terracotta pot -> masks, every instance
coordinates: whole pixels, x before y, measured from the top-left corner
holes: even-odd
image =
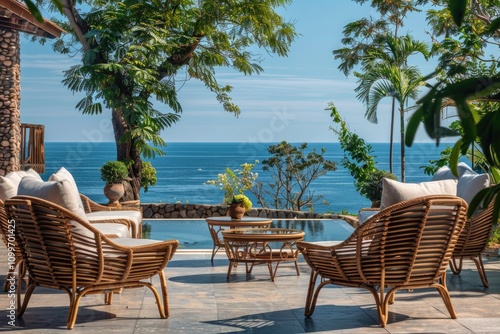
[[[124,195],[125,191],[124,187],[122,183],[118,184],[107,184],[105,185],[103,190],[104,194],[108,199],[109,200],[108,205],[118,205],[118,200]]]
[[[245,209],[242,203],[233,203],[235,204],[230,204],[228,211],[228,215],[233,219],[241,219],[243,216],[245,212]]]

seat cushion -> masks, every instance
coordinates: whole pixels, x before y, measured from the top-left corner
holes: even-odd
[[[129,237],[129,232],[128,227],[122,224],[106,223],[92,223],[92,226],[108,237],[113,238],[125,238]]]
[[[143,227],[141,227],[142,219],[142,215],[140,211],[128,210],[116,210],[112,211],[97,211],[86,213],[86,217],[92,224],[92,221],[104,221],[116,219],[126,219],[130,221],[130,222],[134,224],[134,231],[136,231],[133,236],[130,230],[130,237],[136,237],[139,233],[139,229]]]
[[[383,178],[383,188],[380,209],[382,209],[400,202],[424,196],[435,195],[452,195],[456,196],[457,190],[457,180],[453,179],[445,180],[416,183],[402,183],[398,181]]]

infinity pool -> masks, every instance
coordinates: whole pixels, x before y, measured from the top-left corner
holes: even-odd
[[[171,220],[145,219],[142,224],[149,224],[152,228],[148,239],[162,240],[175,239],[179,240],[181,248],[188,249],[212,249],[213,243],[209,233],[208,226],[204,219]],[[305,241],[318,241],[345,240],[355,229],[343,220],[273,220],[271,227],[298,229],[305,231]]]

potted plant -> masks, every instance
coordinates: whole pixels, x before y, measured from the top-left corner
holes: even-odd
[[[360,191],[361,195],[362,194],[372,202],[372,208],[380,207],[381,200],[383,187],[382,184],[382,179],[386,178],[394,180],[397,180],[397,177],[393,174],[387,171],[377,169],[369,174],[366,180],[362,183]]]
[[[229,204],[228,215],[233,219],[241,219],[246,211],[250,210],[252,207],[252,203],[247,196],[246,196],[242,194],[238,194],[240,195],[235,195],[228,204]]]
[[[106,184],[104,188],[104,195],[109,199],[108,205],[118,205],[118,200],[123,196],[125,192],[122,181],[128,177],[128,169],[125,163],[121,161],[108,161],[100,168],[101,178]]]

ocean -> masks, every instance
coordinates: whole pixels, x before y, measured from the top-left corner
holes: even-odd
[[[244,163],[252,163],[256,160],[261,162],[270,156],[266,149],[274,143],[190,143],[172,142],[165,148],[166,156],[156,158],[151,161],[157,172],[157,184],[141,195],[141,203],[168,203],[221,204],[224,193],[216,187],[203,184],[210,179],[214,179],[228,167],[235,169]],[[73,174],[80,192],[100,203],[108,202],[101,191],[105,184],[100,178],[100,166],[107,161],[116,159],[115,143],[99,142],[46,142],[45,147],[46,171],[42,176],[45,181],[63,165]],[[330,212],[339,213],[345,210],[351,213],[357,212],[360,208],[370,206],[370,202],[356,192],[353,184],[354,180],[340,164],[343,153],[338,143],[308,143],[309,149],[315,148],[319,153],[322,147],[326,149],[326,158],[337,163],[337,169],[321,177],[311,184],[310,189],[316,194],[322,195],[324,203],[317,203],[313,209],[317,212]],[[425,175],[421,166],[429,165],[429,159],[437,159],[447,144],[442,144],[438,147],[433,143],[417,143],[406,149],[406,182],[420,182],[430,180],[430,176]],[[373,143],[372,145],[378,168],[389,170],[389,143]],[[400,178],[399,143],[394,146],[394,172]],[[258,164],[254,170],[259,173],[258,180],[266,183],[271,181],[269,173],[261,170],[262,165]],[[256,200],[247,193],[256,207]]]

